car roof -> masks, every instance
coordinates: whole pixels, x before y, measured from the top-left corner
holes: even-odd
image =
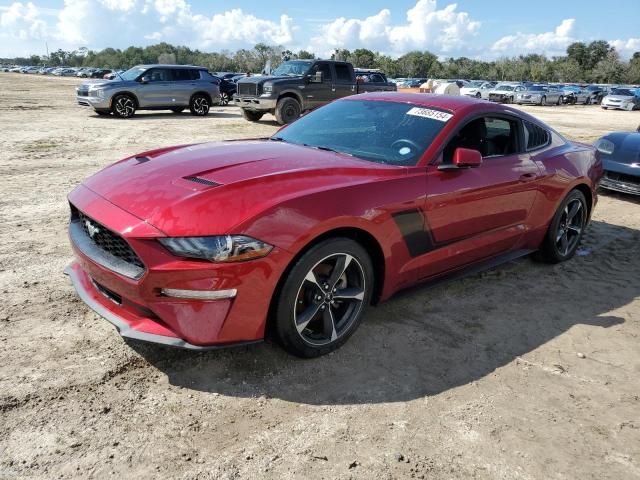
[[[207,68],[206,67],[189,65],[164,64],[144,64],[142,65],[137,65],[133,68],[156,68],[160,67],[165,68],[182,68],[191,69],[206,70]]]
[[[482,105],[484,109],[498,112],[505,111],[512,111],[499,104],[477,99],[472,97],[419,93],[378,92],[372,92],[359,95],[345,97],[344,100],[359,100],[363,99],[370,100],[377,100],[401,103],[409,103],[426,107],[432,107],[455,112],[475,106]]]

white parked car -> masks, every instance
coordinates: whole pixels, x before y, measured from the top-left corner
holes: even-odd
[[[639,89],[625,88],[613,88],[609,94],[603,98],[601,105],[602,109],[620,109],[629,111],[633,110],[640,109],[640,93]]]
[[[472,81],[467,85],[461,88],[461,95],[469,96],[473,97],[478,98],[488,99],[490,90],[496,85],[496,82],[483,81]]]
[[[497,85],[489,92],[488,99],[493,102],[506,103],[513,103],[515,98],[516,94],[525,90],[525,88],[523,85],[515,84],[509,84],[503,83]]]

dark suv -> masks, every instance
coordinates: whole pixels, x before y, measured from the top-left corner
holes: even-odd
[[[213,76],[203,67],[175,65],[138,65],[118,75],[112,80],[84,81],[77,89],[77,100],[79,105],[91,107],[100,115],[113,115],[122,118],[131,118],[137,110],[171,110],[178,114],[188,107],[193,115],[202,116],[209,114],[210,106],[220,103],[219,79]]]

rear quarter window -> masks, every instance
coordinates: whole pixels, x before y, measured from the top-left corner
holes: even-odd
[[[550,143],[551,137],[549,132],[545,129],[533,123],[524,120],[524,127],[526,150],[529,151],[544,147]]]

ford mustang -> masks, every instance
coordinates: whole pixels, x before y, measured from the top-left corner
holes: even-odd
[[[340,347],[359,326],[368,307],[409,286],[491,266],[530,253],[549,262],[560,262],[573,257],[597,200],[596,191],[603,170],[596,148],[567,140],[550,127],[523,112],[501,105],[469,98],[419,94],[373,93],[344,98],[312,112],[265,139],[174,146],[127,157],[85,180],[70,193],[69,237],[76,257],[66,270],[80,297],[100,315],[112,323],[124,337],[191,349],[210,349],[261,341],[267,334],[296,356],[315,357]]]

